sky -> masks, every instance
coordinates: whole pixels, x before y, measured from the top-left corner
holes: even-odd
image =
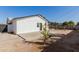
[[[58,22],[61,23],[65,21],[71,21],[71,20],[75,22],[79,22],[79,6],[0,6],[0,23],[3,24],[1,23],[6,23],[7,17],[12,18],[18,17],[27,16],[33,15],[40,14],[48,19],[48,21],[54,22]]]

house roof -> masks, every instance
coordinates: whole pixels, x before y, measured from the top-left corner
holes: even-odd
[[[13,20],[22,20],[22,18],[26,18],[31,17],[38,16],[43,19],[45,19],[45,21],[49,22],[45,17],[39,14],[35,15],[28,16],[18,17],[11,19]]]

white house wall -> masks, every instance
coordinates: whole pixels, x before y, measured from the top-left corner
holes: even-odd
[[[8,25],[8,32],[12,32],[13,30],[13,25]]]
[[[37,16],[33,16],[35,17],[22,18],[22,20],[20,20],[20,19],[15,22],[17,22],[16,26],[17,24],[17,29],[16,33],[19,34],[23,33],[36,32],[41,30],[39,29],[41,28],[37,27],[37,23],[42,23],[44,25],[45,24],[45,20],[44,20],[41,18]]]
[[[12,32],[16,33],[16,22],[14,21],[13,20],[12,24],[8,24],[8,32]]]

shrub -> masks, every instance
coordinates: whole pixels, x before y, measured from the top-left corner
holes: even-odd
[[[42,40],[44,40],[44,44],[45,44],[49,37],[49,33],[46,26],[44,27],[43,28],[43,29],[41,33],[42,33],[44,39]]]

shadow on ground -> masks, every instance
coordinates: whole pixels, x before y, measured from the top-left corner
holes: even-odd
[[[42,52],[75,52],[79,51],[79,32],[77,31],[73,31],[68,34],[64,36],[61,36],[61,39],[60,39],[55,42],[51,42],[51,44],[43,48]],[[52,38],[52,40],[53,40],[53,39]]]

